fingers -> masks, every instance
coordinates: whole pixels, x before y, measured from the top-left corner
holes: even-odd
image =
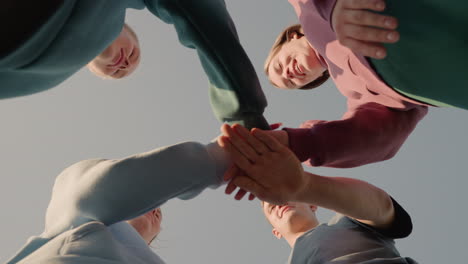
[[[346,46],[352,50],[356,53],[362,54],[364,56],[370,57],[378,59],[382,59],[386,57],[388,55],[387,54],[386,50],[382,44],[361,41],[349,38],[346,39],[342,41],[342,42],[344,46]]]
[[[245,195],[245,194],[248,192],[243,189],[240,189],[237,193],[234,198],[237,200],[241,200]]]
[[[239,168],[235,165],[232,165],[225,173],[223,179],[224,181],[228,181],[240,173],[240,172]]]
[[[225,193],[228,195],[232,194],[237,187],[232,181],[228,183],[225,189]]]
[[[275,152],[280,152],[284,150],[284,145],[283,145],[277,140],[273,137],[269,135],[263,131],[259,129],[253,129],[252,132],[253,136],[257,138],[258,140],[262,142],[271,150]]]
[[[383,11],[385,8],[385,2],[381,0],[348,0],[343,2],[343,6],[346,8],[353,9],[368,9],[376,11]]]
[[[251,135],[249,131],[243,127],[239,125],[234,125],[233,127],[234,131],[240,135],[256,152],[256,153],[260,155],[264,153],[269,152],[269,148],[262,142],[258,140],[258,139]]]
[[[370,26],[386,29],[393,30],[397,28],[398,22],[396,18],[389,16],[378,14],[363,10],[349,10],[343,13],[342,18],[344,21],[352,24]]]
[[[233,178],[231,182],[234,185],[238,187],[244,191],[240,192],[240,190],[236,195],[236,200],[239,196],[241,198],[248,192],[252,193],[250,194],[256,196],[258,196],[260,192],[261,193],[264,188],[259,184],[250,178],[246,176],[238,176],[234,178]]]
[[[223,125],[221,131],[222,129],[223,134],[229,138],[229,140],[233,146],[237,149],[239,153],[243,154],[246,158],[253,162],[258,158],[258,155],[256,151],[233,130],[233,128],[228,125]],[[245,130],[245,128],[244,128],[239,125],[237,125],[239,131]]]
[[[232,194],[237,188],[237,187],[232,180],[231,183],[230,181],[225,189],[225,193],[228,195]],[[237,200],[241,200],[247,192],[246,190],[242,189],[240,189],[235,196],[236,201]],[[248,197],[248,200],[252,201],[253,200],[257,197],[254,194],[250,193]]]
[[[398,25],[398,20],[394,17],[376,13],[371,11],[383,11],[385,8],[385,2],[382,0],[340,0],[335,7],[332,17],[332,24],[340,44],[348,47],[354,52],[366,56],[378,59],[382,59],[386,57],[386,50],[382,43],[394,43],[400,40],[400,34],[395,30]]]
[[[234,147],[229,138],[225,137],[226,136],[221,136],[219,140],[220,146],[227,152],[232,160],[232,162],[238,166],[241,170],[247,171],[249,170],[251,165],[251,161],[240,152],[239,151],[236,147]]]
[[[391,43],[395,42],[399,40],[399,33],[392,30],[380,29],[372,27],[356,25],[354,24],[345,24],[342,28],[343,37],[347,37],[359,40],[373,42],[387,43]]]

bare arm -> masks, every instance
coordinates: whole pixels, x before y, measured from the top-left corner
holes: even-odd
[[[304,188],[292,199],[298,202],[303,202],[312,204],[335,211],[342,214],[374,227],[383,229],[389,226],[394,220],[394,208],[390,196],[384,191],[366,182],[356,179],[337,177],[326,177],[313,174],[307,172],[303,172],[305,181]]]
[[[260,199],[275,204],[283,204],[291,201],[307,203],[330,209],[356,219],[359,221],[377,228],[385,228],[394,220],[394,208],[390,197],[386,192],[368,183],[359,180],[347,178],[324,177],[310,173],[304,171],[300,162],[290,150],[273,137],[263,131],[255,129],[250,133],[241,126],[235,125],[233,129],[228,126],[223,126],[223,132],[225,136],[220,139],[220,144],[230,155],[234,163],[240,168],[235,175],[228,175],[232,179],[227,188],[229,194],[233,191],[232,187],[236,186],[255,195]]]

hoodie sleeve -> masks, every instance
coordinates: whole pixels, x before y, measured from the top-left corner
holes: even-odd
[[[250,61],[239,41],[234,24],[226,8],[225,2],[221,0],[145,0],[148,9],[166,23],[173,24],[178,34],[180,43],[187,47],[196,49],[200,60],[209,80],[211,104],[215,115],[221,122],[239,123],[249,128],[255,127],[269,129],[268,123],[262,115],[267,103],[259,82],[258,78]]]
[[[407,111],[394,110],[376,103],[367,103],[347,111],[342,119],[334,121],[311,120],[302,124],[300,128],[285,128],[289,136],[290,147],[301,161],[305,161],[312,166],[320,166],[340,168],[349,168],[386,160],[392,158],[397,152],[418,123],[427,113],[427,107],[417,106]]]
[[[319,16],[323,20],[329,23],[332,29],[332,19],[331,19],[335,5],[336,5],[337,0],[288,0],[294,9],[298,17],[299,18],[303,17],[307,13],[308,15],[313,14],[315,16]]]
[[[216,143],[205,145],[193,142],[187,142],[116,160],[98,159],[81,161],[64,170],[57,178],[53,189],[52,198],[46,213],[46,233],[49,237],[69,229],[90,221],[100,221],[107,225],[133,218],[160,206],[171,198],[191,199],[208,187],[218,187],[222,182],[222,177],[228,165],[225,154]]]

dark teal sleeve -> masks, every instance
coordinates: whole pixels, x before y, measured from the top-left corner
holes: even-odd
[[[267,103],[254,68],[239,41],[234,24],[226,8],[224,0],[145,0],[147,8],[166,23],[173,24],[178,34],[179,40],[186,47],[196,49],[202,65],[210,81],[210,98],[214,113],[221,122],[239,123],[249,128],[254,127],[269,129],[269,125],[262,115]]]

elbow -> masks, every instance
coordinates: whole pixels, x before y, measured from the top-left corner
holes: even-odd
[[[377,225],[383,227],[387,227],[391,226],[394,220],[395,216],[395,208],[394,208],[392,200],[388,194],[382,190],[379,190],[382,192],[381,196],[382,196],[380,200],[379,211],[376,222],[379,224]]]

